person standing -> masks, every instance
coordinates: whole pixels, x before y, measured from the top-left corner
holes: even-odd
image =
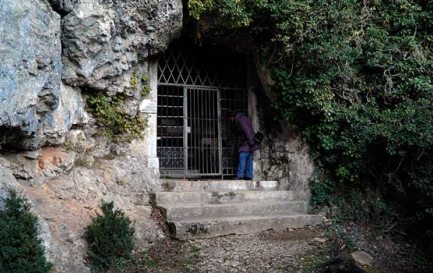
[[[253,155],[254,151],[258,149],[258,144],[257,146],[254,139],[255,133],[251,121],[243,113],[239,111],[234,111],[228,119],[235,121],[239,130],[243,137],[243,142],[238,150],[239,160],[236,176],[235,180],[236,179],[253,180]]]

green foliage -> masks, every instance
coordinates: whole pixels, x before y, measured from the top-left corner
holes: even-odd
[[[41,240],[37,238],[38,232],[38,228],[37,217],[30,212],[30,205],[24,197],[20,197],[15,191],[9,191],[9,197],[4,200],[5,207],[0,212],[0,272],[5,273],[46,273],[51,271],[52,265],[46,260],[43,247],[41,244]]]
[[[130,220],[121,210],[117,209],[115,211],[113,202],[102,202],[101,208],[102,214],[94,218],[90,226],[88,226],[85,236],[88,243],[88,250],[87,252],[93,271],[98,272],[110,269],[117,269],[124,267],[127,263],[134,246],[134,229]]]
[[[316,1],[298,0],[277,1],[245,0],[190,1],[194,8],[192,14],[195,18],[214,23],[220,28],[224,27],[227,33],[238,31],[240,27],[251,36],[255,49],[271,72],[276,83],[275,91],[280,95],[275,106],[282,117],[291,121],[303,134],[304,140],[310,144],[312,154],[322,174],[313,181],[313,200],[318,204],[335,203],[336,195],[350,200],[352,191],[371,189],[387,199],[399,201],[400,212],[413,220],[414,226],[422,226],[428,234],[433,234],[433,187],[431,159],[433,152],[433,2],[420,0],[396,0],[350,1],[320,0]]]
[[[135,74],[134,73],[131,77],[130,82],[130,87],[133,89],[137,88],[138,84],[138,82],[137,78]]]
[[[140,94],[143,98],[150,94],[150,90],[151,92],[148,81],[148,76],[145,74],[144,73],[140,80],[141,81],[140,84],[142,86],[140,90]],[[130,87],[133,89],[137,89],[139,86],[139,82],[136,74],[132,74],[130,81]]]
[[[144,74],[141,79],[142,87],[141,91],[140,93],[142,97],[147,97],[149,94],[151,90],[149,86],[148,80],[149,80],[147,75],[145,74]]]
[[[221,0],[202,0],[204,1],[196,0],[190,0],[189,3],[190,10],[192,15],[197,19],[201,17],[203,13],[207,12],[218,13],[221,17],[221,21],[228,25],[232,27],[237,27],[246,26],[250,24],[251,19],[251,15],[249,12],[247,1],[243,1]],[[257,1],[250,1],[255,3]]]
[[[132,117],[122,112],[122,108],[123,102],[122,95],[118,95],[115,97],[110,98],[102,94],[96,94],[87,98],[87,108],[88,110],[96,120],[99,126],[101,126],[103,135],[115,142],[130,142],[134,139],[141,139],[144,137],[144,133],[147,126],[147,119],[140,113],[138,113]]]
[[[189,11],[192,16],[197,19],[200,19],[201,15],[204,13],[213,9],[214,0],[189,0],[188,5]]]
[[[333,197],[333,204],[339,208],[339,212],[334,217],[339,221],[353,221],[367,223],[371,222],[372,218],[380,230],[389,232],[390,227],[394,227],[401,224],[399,221],[398,213],[395,211],[393,206],[391,206],[385,202],[380,193],[375,193],[370,190],[352,189]]]
[[[316,207],[320,207],[328,205],[331,205],[333,202],[333,195],[335,192],[335,185],[332,180],[321,177],[319,177],[316,172],[310,180],[310,188],[312,196],[311,201],[313,206]]]

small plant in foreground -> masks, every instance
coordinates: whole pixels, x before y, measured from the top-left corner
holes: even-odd
[[[37,238],[38,228],[37,217],[30,212],[30,205],[26,199],[20,196],[14,191],[9,191],[9,197],[4,200],[4,209],[0,211],[0,272],[5,273],[46,273],[51,272],[52,264],[47,262],[41,240]]]
[[[123,267],[129,259],[134,246],[134,240],[133,236],[135,231],[129,218],[120,209],[114,209],[114,202],[102,202],[101,208],[102,214],[94,218],[90,226],[88,226],[85,236],[88,243],[88,249],[87,253],[93,271],[98,272],[114,268]]]

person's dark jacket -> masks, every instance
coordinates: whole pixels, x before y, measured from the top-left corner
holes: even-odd
[[[254,148],[253,148],[255,144],[254,137],[255,133],[250,120],[242,113],[237,113],[235,117],[237,124],[243,133],[245,139],[245,143],[241,145],[238,151],[239,152],[250,152],[254,150]]]

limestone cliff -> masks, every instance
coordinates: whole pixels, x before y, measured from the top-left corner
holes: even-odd
[[[0,197],[4,197],[8,188],[16,189],[28,197],[41,223],[41,236],[46,246],[48,258],[54,263],[56,272],[90,272],[84,261],[85,243],[82,237],[85,228],[95,214],[101,199],[114,202],[136,221],[137,238],[140,246],[164,235],[150,218],[151,210],[147,194],[155,188],[158,174],[147,168],[146,143],[140,140],[120,145],[108,142],[98,134],[94,119],[85,112],[85,95],[99,91],[109,96],[121,93],[127,98],[129,114],[135,115],[144,96],[130,86],[135,73],[148,74],[148,59],[165,49],[173,38],[179,36],[182,25],[182,0],[132,0],[128,1],[116,0],[2,0],[0,4]]]

